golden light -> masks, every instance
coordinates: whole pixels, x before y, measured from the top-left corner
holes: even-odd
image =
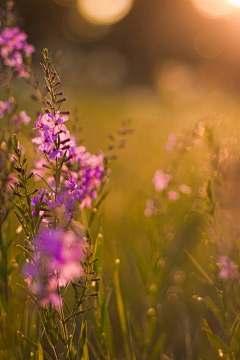
[[[192,0],[192,2],[195,8],[199,11],[206,16],[210,18],[220,18],[226,16],[232,12],[234,8],[234,6],[233,2],[238,3],[239,3],[240,6],[240,0]]]
[[[240,8],[240,0],[226,0],[231,4],[232,4],[236,6],[239,6]]]
[[[109,25],[117,22],[124,18],[130,11],[133,5],[134,0],[78,0],[78,8],[81,15],[88,21],[93,24],[100,25]]]
[[[224,37],[224,33],[218,32],[220,31],[210,27],[208,27],[196,33],[194,40],[194,47],[197,53],[202,57],[208,59],[212,59],[217,57],[221,55],[224,51],[226,47],[226,38]]]
[[[64,20],[62,23],[62,30],[65,36],[72,42],[80,43],[84,43],[94,39],[99,39],[105,36],[109,30],[111,26],[105,25],[100,26],[92,24],[85,20],[74,6],[65,12]]]

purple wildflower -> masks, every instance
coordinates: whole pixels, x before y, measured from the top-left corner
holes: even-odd
[[[226,256],[220,256],[219,259],[219,266],[220,270],[218,276],[220,279],[227,280],[233,280],[239,278],[239,275],[238,268],[237,264]]]
[[[31,141],[39,146],[38,151],[44,153],[48,155],[50,160],[53,160],[57,158],[61,158],[65,153],[67,158],[71,156],[72,152],[69,144],[70,142],[70,134],[65,125],[63,124],[68,120],[68,116],[61,116],[59,111],[54,115],[49,113],[45,114],[40,114],[35,124],[35,128],[38,129],[38,136]]]
[[[66,173],[66,178],[64,182],[65,188],[65,197],[70,200],[75,201],[79,203],[80,208],[86,207],[90,208],[92,205],[92,200],[97,198],[97,191],[98,191],[102,183],[106,177],[106,170],[104,164],[104,154],[93,155],[88,152],[86,152],[84,147],[79,147],[81,148],[76,148],[73,154],[74,161],[73,168],[70,167]]]
[[[27,36],[25,33],[21,32],[19,28],[15,27],[16,28],[5,28],[0,35],[0,52],[2,60],[4,65],[13,69],[16,73],[18,77],[23,77],[28,78],[30,75],[26,65],[27,60],[31,58],[32,53],[35,51],[34,47],[26,42]]]
[[[11,116],[11,120],[14,124],[15,125],[19,125],[22,123],[24,123],[26,125],[28,125],[31,120],[31,118],[27,115],[26,111],[22,110],[19,113],[19,114],[14,113],[16,109],[16,102],[14,105],[15,100],[14,97],[11,96],[6,102],[0,101],[0,119],[4,117],[5,115],[9,115]]]
[[[172,179],[172,176],[170,174],[166,174],[161,170],[157,170],[155,173],[153,178],[152,181],[155,187],[155,190],[159,192],[167,188],[169,183]]]
[[[33,242],[34,250],[35,248],[34,255],[31,261],[28,261],[24,268],[24,273],[27,278],[27,282],[30,290],[34,295],[41,306],[43,306],[50,303],[57,308],[62,305],[62,299],[59,293],[59,287],[66,286],[68,282],[82,275],[83,270],[80,264],[80,260],[83,255],[83,239],[71,231],[66,231],[62,228],[53,229],[43,228]]]
[[[23,111],[23,110],[19,112],[19,115],[14,114],[12,118],[12,120],[13,120],[15,124],[19,124],[24,123],[26,125],[28,125],[31,120],[31,118],[27,115],[26,111]]]
[[[12,109],[11,105],[14,101],[14,99],[15,98],[11,97],[6,102],[0,101],[0,118],[3,118],[4,115],[8,115],[12,113]]]

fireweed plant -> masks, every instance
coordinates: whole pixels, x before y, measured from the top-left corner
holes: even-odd
[[[124,359],[131,360],[209,360],[216,359],[236,360],[240,359],[239,272],[239,187],[236,179],[239,175],[239,147],[236,135],[221,137],[217,135],[219,127],[224,125],[224,117],[215,114],[199,120],[194,128],[179,136],[170,133],[165,150],[173,155],[169,163],[155,171],[152,179],[153,197],[146,201],[146,208],[141,210],[147,244],[142,244],[141,239],[131,242],[136,269],[135,280],[130,286],[137,289],[133,303],[123,295],[120,284],[119,269],[120,260],[116,259],[114,270],[107,287],[102,282],[104,241],[102,223],[101,206],[108,192],[108,181],[113,150],[124,147],[126,138],[132,131],[126,121],[116,134],[109,135],[110,144],[107,155],[101,151],[92,155],[71,133],[69,123],[75,119],[66,108],[66,99],[61,88],[61,81],[48,50],[44,49],[42,67],[45,82],[44,95],[39,89],[32,65],[33,46],[28,44],[27,36],[18,26],[12,10],[13,2],[7,0],[6,7],[1,13],[0,46],[0,78],[2,90],[0,104],[0,260],[0,359],[73,360],[99,359],[104,360]],[[22,126],[28,126],[31,120],[14,95],[14,84],[20,81],[34,88],[33,99],[37,100],[40,110],[34,121],[31,145],[36,152],[34,163],[30,164],[18,136]],[[109,305],[114,292],[119,328],[117,332]],[[186,163],[196,162],[198,158],[202,165],[188,168],[190,176],[186,176]],[[120,335],[121,347],[116,345],[116,337]]]
[[[1,136],[0,145],[0,193],[1,209],[0,213],[1,287],[1,310],[0,359],[88,359],[88,353],[86,345],[87,324],[85,314],[97,305],[95,299],[99,296],[97,283],[102,280],[98,275],[97,257],[99,240],[103,236],[99,233],[93,237],[91,228],[100,207],[108,191],[104,188],[108,180],[110,154],[109,158],[101,152],[94,154],[89,153],[84,146],[78,146],[75,137],[71,135],[67,127],[70,111],[61,109],[66,100],[60,88],[61,82],[47,49],[43,50],[43,61],[42,66],[45,82],[45,96],[41,95],[33,70],[31,60],[35,48],[27,43],[27,35],[17,27],[12,9],[14,4],[9,0],[1,14],[0,49],[0,62],[2,87],[5,91],[5,99],[0,101]],[[39,155],[31,171],[23,148],[17,136],[22,124],[28,125],[31,120],[25,110],[19,109],[20,105],[13,95],[14,83],[23,77],[35,90],[34,98],[42,108],[34,125],[35,137],[31,140]],[[125,122],[117,136],[118,140],[110,136],[111,143],[109,150],[123,147],[126,135],[131,132]],[[11,227],[13,211],[20,225],[14,234]],[[21,313],[16,313],[15,306],[19,300],[22,304]],[[18,291],[13,285],[13,281],[18,281]],[[18,275],[13,271],[17,268],[21,269]],[[25,283],[20,280],[23,275]],[[96,226],[100,231],[100,224]],[[37,186],[37,180],[41,185]]]

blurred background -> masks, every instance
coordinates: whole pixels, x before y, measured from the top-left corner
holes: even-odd
[[[239,67],[240,53],[240,0],[86,0],[18,0],[16,6],[19,17],[29,36],[29,41],[37,47],[37,53],[36,60],[39,60],[42,47],[49,47],[53,52],[58,49],[62,49],[66,56],[66,67],[71,70],[68,75],[69,79],[79,87],[86,86],[103,90],[119,90],[131,85],[147,85],[154,89],[161,94],[165,92],[181,92],[185,89],[185,95],[195,95],[204,88],[211,92],[215,88],[239,90],[240,71]]]
[[[89,151],[94,152],[100,148],[106,153],[109,145],[108,133],[116,134],[122,120],[131,119],[134,134],[129,137],[125,148],[118,153],[118,159],[113,163],[110,182],[112,190],[106,201],[104,223],[105,251],[105,284],[109,282],[116,257],[121,259],[121,284],[125,300],[137,312],[137,319],[144,316],[144,299],[140,292],[142,288],[136,257],[136,245],[146,258],[153,231],[144,213],[147,199],[152,198],[154,193],[152,178],[156,169],[163,169],[173,156],[164,149],[170,133],[182,134],[185,129],[192,128],[199,119],[210,114],[219,114],[224,123],[222,133],[236,134],[239,129],[240,61],[240,0],[30,0],[17,0],[15,7],[21,26],[29,36],[29,42],[35,46],[34,60],[39,80],[43,78],[39,63],[42,59],[42,49],[47,46],[54,56],[61,49],[63,57],[62,79],[64,92],[68,100],[66,107],[72,111],[77,107],[80,125],[83,129],[79,136]],[[180,172],[182,177],[178,179],[196,188],[199,184],[198,171],[207,159],[200,150],[197,156],[188,156]],[[192,238],[197,239],[196,231],[198,224],[189,225],[194,231],[189,236],[184,233],[177,239],[178,244],[173,252],[171,265],[173,269],[187,259],[181,253],[186,241],[193,247]],[[28,90],[19,85],[16,89],[33,120],[24,136],[27,142],[36,117],[36,109],[30,103]],[[115,326],[114,334],[117,343],[120,335],[119,326]],[[119,323],[112,304],[113,326]],[[194,286],[188,288],[190,296],[198,291]],[[189,267],[185,273],[191,277],[193,267]],[[181,216],[178,223],[184,223]],[[196,310],[196,320],[200,316]],[[172,281],[167,274],[167,281]]]
[[[109,144],[108,133],[115,133],[120,126],[122,120],[131,119],[134,132],[128,139],[126,149],[120,151],[118,159],[112,166],[111,183],[112,191],[108,197],[105,212],[105,229],[107,240],[106,255],[111,265],[113,257],[121,256],[126,266],[123,271],[127,274],[134,262],[129,238],[136,239],[146,238],[146,220],[143,215],[147,199],[152,197],[154,192],[152,178],[156,169],[163,168],[172,157],[164,150],[169,133],[181,134],[183,130],[193,126],[202,117],[214,112],[222,114],[231,131],[236,131],[239,123],[240,57],[240,0],[30,0],[18,0],[14,6],[21,26],[29,34],[29,42],[35,46],[34,60],[40,82],[43,77],[39,63],[42,59],[42,49],[47,46],[54,56],[61,49],[63,57],[63,67],[62,71],[63,89],[68,101],[66,106],[72,111],[77,107],[79,120],[83,130],[80,136],[89,151],[95,152],[99,148],[106,152]],[[16,90],[26,108],[30,106],[27,87],[25,93],[21,84]],[[183,173],[190,175],[189,169],[199,169],[195,158],[189,160]],[[36,109],[32,108],[32,120],[36,118]],[[29,139],[28,132],[25,139]]]

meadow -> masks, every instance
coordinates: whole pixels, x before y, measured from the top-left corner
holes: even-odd
[[[195,93],[189,93],[185,87],[155,89],[148,86],[127,87],[124,91],[99,91],[79,87],[72,79],[68,82],[68,67],[62,69],[63,84],[60,80],[56,58],[44,48],[42,65],[37,65],[38,86],[32,68],[32,49],[26,41],[27,37],[14,25],[10,7],[3,18],[0,40],[1,52],[1,91],[0,114],[1,145],[0,160],[1,189],[0,344],[0,359],[111,360],[206,360],[219,359],[238,360],[240,355],[239,304],[239,171],[239,94],[214,87],[206,91],[204,82]]]

